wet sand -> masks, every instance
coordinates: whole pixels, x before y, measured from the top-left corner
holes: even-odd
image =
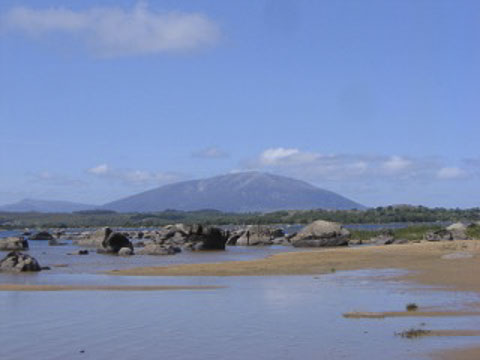
[[[108,285],[93,286],[91,285],[36,285],[11,284],[0,284],[0,291],[161,291],[184,290],[209,290],[222,288],[222,286],[148,286]]]
[[[480,278],[477,274],[480,264],[480,240],[470,240],[466,241],[438,242],[423,242],[404,245],[370,246],[358,248],[337,248],[314,250],[302,252],[276,254],[267,258],[249,261],[238,261],[203,264],[191,264],[161,267],[141,267],[124,270],[108,272],[113,275],[164,276],[256,276],[279,275],[308,275],[323,274],[343,270],[378,269],[405,269],[411,271],[406,275],[399,276],[398,280],[412,280],[418,283],[438,287],[444,290],[467,291],[480,292]],[[442,256],[454,254],[459,252],[471,254],[470,258],[442,258]]]
[[[344,318],[356,319],[378,319],[400,317],[446,317],[469,316],[480,316],[480,311],[400,311],[398,312],[351,312],[343,314]]]
[[[436,352],[432,354],[432,359],[439,360],[476,360],[480,359],[480,347],[473,347],[469,348],[456,349],[447,351],[440,352]]]

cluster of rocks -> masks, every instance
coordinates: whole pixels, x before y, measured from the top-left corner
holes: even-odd
[[[40,271],[48,268],[42,268],[39,264],[37,260],[29,255],[21,253],[22,252],[12,251],[5,256],[0,262],[0,271],[17,272],[35,272]]]
[[[277,245],[291,245],[289,240],[293,235],[287,236],[283,229],[270,227],[263,225],[250,225],[245,228],[236,230],[231,232],[227,232],[228,239],[227,241],[227,245],[250,246]]]
[[[141,254],[156,255],[172,255],[181,251],[182,249],[195,251],[210,250],[225,250],[225,246],[227,241],[227,233],[219,228],[199,225],[193,225],[189,226],[181,224],[167,226],[158,232],[148,234],[148,240],[137,244],[137,246],[142,247],[137,253]]]
[[[392,230],[386,230],[382,232],[382,233],[375,237],[371,238],[369,242],[372,244],[379,245],[403,244],[409,243],[407,239],[396,238]]]
[[[28,242],[26,238],[22,236],[18,237],[12,237],[0,238],[0,251],[11,251],[28,250],[29,246]]]
[[[455,223],[449,226],[444,229],[433,231],[428,231],[424,236],[424,240],[429,241],[441,241],[462,240],[468,240],[469,238],[467,234],[467,229],[471,226],[476,226],[472,224],[465,224],[458,222],[460,223]]]

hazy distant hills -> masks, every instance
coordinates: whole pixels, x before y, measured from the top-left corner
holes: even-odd
[[[151,212],[171,209],[187,211],[205,209],[214,209],[226,212],[263,212],[280,210],[323,209],[362,209],[364,206],[333,192],[322,189],[302,181],[286,177],[257,172],[247,172],[224,175],[205,179],[181,182],[167,185],[103,205],[102,208],[122,212]]]
[[[98,206],[85,204],[77,203],[66,201],[54,201],[44,200],[28,199],[24,199],[16,203],[0,206],[0,211],[13,212],[40,212],[63,213],[67,213],[77,211],[91,210],[92,209],[98,208]]]

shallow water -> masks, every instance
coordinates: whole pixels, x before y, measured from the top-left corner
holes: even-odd
[[[422,306],[439,306],[450,309],[461,309],[465,303],[480,301],[478,294],[430,291],[425,287],[414,286],[389,279],[399,271],[354,271],[315,276],[225,277],[128,277],[97,274],[101,270],[143,265],[165,265],[175,263],[215,262],[231,260],[246,260],[293,249],[282,247],[232,247],[223,252],[192,253],[186,252],[173,256],[144,256],[122,257],[94,254],[83,256],[69,256],[65,254],[79,249],[72,245],[51,247],[46,241],[30,241],[30,253],[45,266],[61,263],[69,264],[68,268],[58,268],[33,274],[0,274],[0,283],[79,285],[220,285],[226,288],[207,290],[156,291],[152,292],[130,291],[0,292],[0,359],[21,360],[29,358],[46,359],[158,359],[185,360],[217,358],[275,360],[282,359],[426,359],[431,351],[478,343],[479,337],[435,337],[410,340],[393,335],[412,327],[430,329],[480,329],[480,317],[433,318],[344,319],[342,313],[353,311],[402,311],[407,303],[414,302]]]
[[[370,311],[403,310],[406,303],[415,302],[423,306],[448,305],[460,307],[464,302],[479,300],[475,294],[458,294],[421,291],[407,292],[407,285],[397,282],[372,280],[370,271],[357,271],[318,276],[233,277],[127,277],[86,274],[55,274],[41,273],[37,276],[11,275],[28,283],[155,285],[226,285],[221,289],[200,291],[110,292],[103,291],[47,292],[0,292],[0,358],[16,360],[34,357],[40,359],[183,359],[309,359],[421,359],[432,350],[475,343],[478,338],[426,338],[411,340],[399,338],[393,333],[426,323],[426,329],[480,329],[479,317],[442,319],[396,318],[379,320],[361,319],[343,319],[342,313],[354,310]],[[396,272],[382,272],[382,275],[392,275]]]

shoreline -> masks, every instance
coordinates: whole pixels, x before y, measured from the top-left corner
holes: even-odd
[[[179,286],[171,285],[149,286],[141,285],[143,286],[127,285],[59,285],[37,284],[0,284],[0,292],[7,291],[20,291],[24,292],[33,291],[167,291],[190,290],[212,290],[224,288],[223,286],[211,286],[207,285],[203,286],[200,285],[196,286]]]
[[[408,244],[371,246],[348,248],[327,248],[298,252],[288,252],[272,255],[267,258],[244,261],[231,261],[214,263],[186,264],[162,266],[137,267],[129,269],[109,271],[105,274],[128,276],[262,276],[285,275],[316,275],[342,271],[374,269],[397,269],[408,270],[407,274],[394,277],[399,280],[406,280],[444,290],[480,292],[480,280],[475,275],[480,265],[480,240],[459,240],[446,242],[424,242]],[[468,257],[452,256],[452,254],[468,254]]]
[[[407,274],[395,276],[390,279],[428,286],[430,291],[440,290],[447,291],[474,292],[480,295],[480,278],[477,273],[480,268],[480,239],[443,242],[425,242],[397,245],[386,245],[355,248],[328,248],[317,250],[276,254],[263,259],[246,261],[238,261],[204,264],[192,264],[157,267],[141,267],[107,273],[114,275],[135,276],[262,276],[285,275],[313,275],[326,274],[339,271],[374,269],[397,269],[408,270]],[[407,313],[409,312],[388,312],[371,314],[373,318],[377,317],[422,316],[479,316],[478,304],[474,304],[467,311],[446,311]],[[434,360],[473,360],[480,359],[480,347],[466,347],[427,354]],[[477,330],[450,330],[432,331],[431,336],[480,336]]]

